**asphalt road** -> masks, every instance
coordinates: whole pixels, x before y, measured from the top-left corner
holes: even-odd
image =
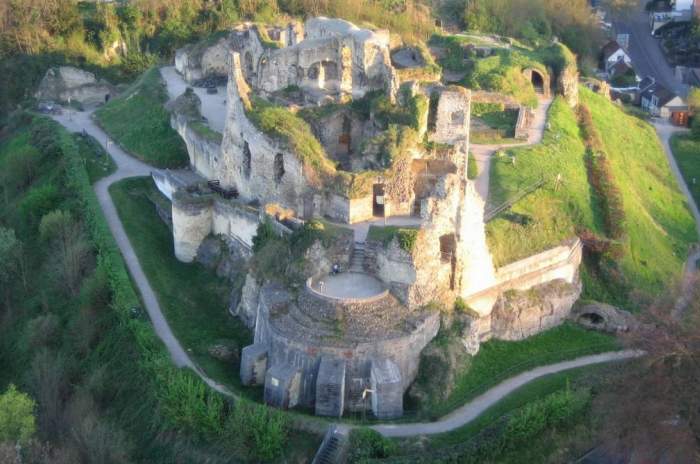
[[[661,49],[658,39],[651,36],[648,13],[644,9],[645,1],[641,1],[639,10],[627,14],[625,18],[620,18],[614,21],[616,30],[630,33],[629,53],[636,71],[640,77],[653,76],[660,83],[677,94],[685,98],[688,92],[688,87],[675,77],[673,68],[668,63]]]

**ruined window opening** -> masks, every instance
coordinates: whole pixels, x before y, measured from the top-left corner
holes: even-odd
[[[319,76],[319,64],[315,63],[308,69],[308,73],[307,74],[308,78],[314,80],[318,78]]]
[[[274,170],[274,178],[275,182],[279,184],[282,180],[285,173],[283,156],[280,152],[275,155],[273,170]]]
[[[464,123],[464,112],[462,111],[456,111],[451,113],[451,123],[455,125],[463,125]]]
[[[337,63],[330,61],[325,61],[321,64],[324,72],[324,76],[326,80],[337,80],[339,77],[338,67]]]
[[[243,172],[246,179],[249,179],[251,175],[251,170],[252,154],[250,150],[248,142],[244,141],[243,152]]]
[[[246,52],[245,55],[244,59],[245,63],[245,68],[248,75],[250,75],[254,72],[253,65],[253,61],[252,56],[250,52]]]
[[[442,235],[439,239],[441,260],[444,263],[449,263],[451,267],[450,276],[450,289],[454,291],[455,285],[456,254],[456,244],[455,233]]]
[[[385,201],[384,184],[373,184],[373,216],[384,217],[385,215]]]

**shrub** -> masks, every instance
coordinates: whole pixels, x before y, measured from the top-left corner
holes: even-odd
[[[289,423],[287,417],[281,412],[261,405],[242,401],[238,401],[228,418],[224,427],[224,437],[235,445],[242,446],[250,450],[251,457],[264,462],[269,462],[280,456],[285,451],[289,429]]]
[[[361,462],[367,459],[377,459],[386,458],[397,452],[397,445],[391,440],[383,436],[378,432],[369,428],[363,427],[361,428],[353,429],[350,434],[350,453],[348,459],[349,463]]]
[[[34,400],[27,395],[17,390],[15,386],[11,384],[4,393],[0,395],[0,443],[9,441],[14,442],[25,443],[34,435],[36,428],[34,413],[36,406]]]

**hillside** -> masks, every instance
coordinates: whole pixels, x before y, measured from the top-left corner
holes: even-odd
[[[695,240],[693,222],[685,202],[670,171],[660,144],[653,129],[648,123],[629,115],[601,96],[582,88],[581,100],[590,110],[595,128],[600,133],[615,183],[621,195],[625,218],[623,226],[626,237],[622,241],[621,257],[587,260],[583,276],[585,284],[584,296],[625,305],[632,309],[679,277],[689,244]],[[506,150],[506,155],[492,163],[490,184],[493,204],[498,204],[506,200],[523,187],[543,177],[548,182],[544,187],[515,204],[510,214],[505,214],[488,224],[488,239],[498,266],[547,248],[576,233],[605,238],[605,226],[601,206],[590,185],[586,166],[584,139],[574,111],[558,98],[549,110],[550,125],[541,144],[533,147]],[[561,173],[561,182],[554,181]]]

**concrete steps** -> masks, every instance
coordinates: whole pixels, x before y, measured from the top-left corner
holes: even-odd
[[[348,272],[364,273],[365,253],[365,244],[360,242],[355,242],[353,251]]]

